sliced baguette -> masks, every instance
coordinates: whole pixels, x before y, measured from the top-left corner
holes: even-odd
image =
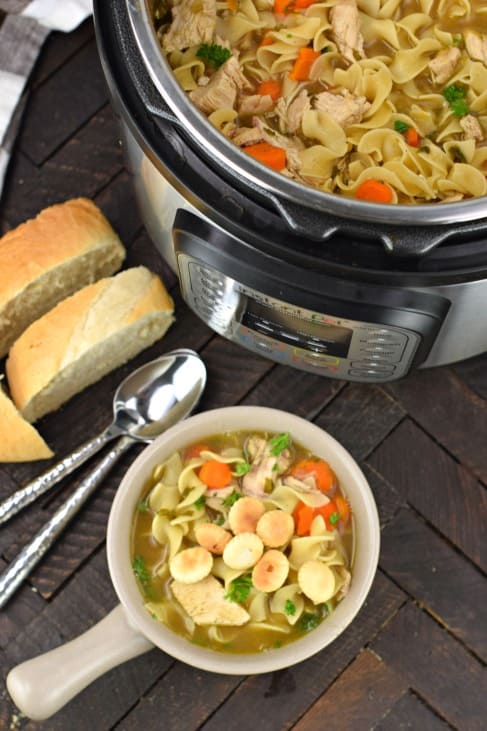
[[[25,418],[32,423],[45,414],[54,411],[74,395],[130,359],[162,337],[173,321],[173,303],[159,277],[142,266],[123,271],[117,275],[88,286],[63,301],[27,328],[12,346],[6,365],[6,372],[12,399]]]
[[[25,462],[46,459],[52,457],[53,453],[35,428],[24,419],[0,385],[0,462]]]
[[[61,300],[90,283],[119,271],[125,256],[125,250],[118,236],[100,210],[91,200],[80,198],[46,208],[37,216],[5,234],[0,240],[0,357],[6,355],[10,346],[29,324],[48,311]]]

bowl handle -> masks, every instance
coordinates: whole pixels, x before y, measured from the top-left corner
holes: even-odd
[[[83,634],[71,641],[53,650],[14,667],[9,673],[6,680],[7,688],[15,704],[22,713],[34,720],[43,720],[51,716],[94,680],[112,668],[151,649],[153,645],[136,629],[130,624],[122,605],[118,605],[103,619]]]

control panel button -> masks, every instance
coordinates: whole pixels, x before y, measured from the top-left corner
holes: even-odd
[[[351,367],[354,368],[365,369],[371,372],[382,372],[393,373],[396,368],[395,364],[389,363],[381,363],[375,362],[371,363],[362,361],[351,361]]]
[[[356,369],[352,368],[348,370],[349,375],[365,380],[367,379],[380,380],[386,380],[392,375],[388,373],[378,372],[376,370]]]

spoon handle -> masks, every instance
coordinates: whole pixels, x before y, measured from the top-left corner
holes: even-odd
[[[80,446],[62,460],[29,483],[15,492],[6,499],[0,502],[0,526],[55,485],[66,476],[71,473],[96,453],[111,439],[120,433],[110,426],[104,432]]]
[[[128,448],[134,444],[134,440],[124,436],[119,439],[97,466],[80,484],[72,494],[58,509],[50,519],[24,548],[8,567],[0,576],[0,609],[2,608],[52,545],[72,519],[103,480],[116,462]]]

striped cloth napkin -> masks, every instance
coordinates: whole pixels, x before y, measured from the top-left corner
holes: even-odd
[[[18,131],[25,101],[24,88],[46,38],[51,30],[68,32],[73,30],[92,13],[92,0],[0,0],[0,198],[10,154]]]

